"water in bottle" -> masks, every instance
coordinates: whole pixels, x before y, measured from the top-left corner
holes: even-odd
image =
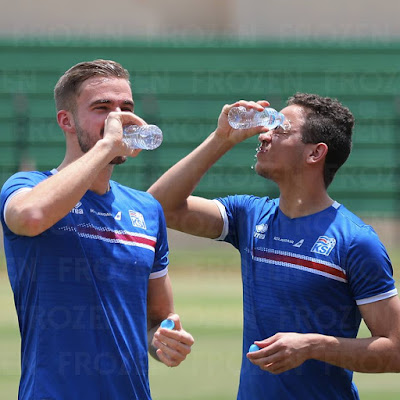
[[[163,138],[162,132],[158,126],[154,125],[145,125],[141,126],[135,125],[128,125],[123,128],[123,140],[130,148],[134,149],[138,149],[153,150],[160,146],[162,142]]]
[[[231,126],[235,129],[246,129],[258,126],[265,126],[270,129],[274,129],[278,126],[283,126],[285,123],[285,118],[283,114],[271,108],[265,108],[262,112],[252,109],[248,110],[242,106],[237,107],[233,107],[229,112],[228,117],[228,121]]]

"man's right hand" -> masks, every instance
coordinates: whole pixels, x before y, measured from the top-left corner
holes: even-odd
[[[246,108],[247,110],[254,109],[257,111],[262,111],[271,104],[265,100],[256,101],[258,102],[241,100],[231,104],[226,104],[223,108],[218,120],[218,126],[214,134],[219,137],[229,141],[234,145],[247,139],[248,138],[264,132],[268,132],[268,128],[261,126],[256,127],[247,129],[235,129],[231,127],[228,121],[228,116],[229,112],[232,108],[242,106]]]
[[[126,157],[136,157],[140,153],[141,149],[131,149],[123,140],[123,126],[130,125],[136,125],[140,126],[147,125],[145,121],[141,118],[134,114],[130,112],[121,112],[110,112],[106,120],[105,120],[103,141],[109,142],[115,152],[115,157],[119,156]]]

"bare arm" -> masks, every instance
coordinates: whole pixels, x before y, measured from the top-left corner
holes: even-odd
[[[203,176],[221,157],[238,143],[250,137],[267,130],[264,126],[245,130],[234,130],[228,123],[227,116],[230,109],[235,106],[241,105],[261,111],[270,104],[266,101],[254,102],[241,101],[230,105],[225,105],[219,117],[217,129],[197,148],[167,171],[161,178],[150,187],[148,191],[162,203],[168,227],[194,235],[212,238],[219,237],[222,231],[223,223],[219,210],[213,201],[191,195]]]
[[[148,317],[148,332],[149,352],[156,360],[161,361],[168,366],[177,366],[182,362],[191,351],[191,347],[194,343],[193,337],[183,329],[178,315],[174,313],[172,289],[169,276],[165,275],[164,277],[149,280],[147,305]],[[175,324],[175,328],[171,330],[160,328],[160,323],[167,318],[173,320]]]
[[[352,339],[335,337],[316,334],[279,333],[265,340],[255,343],[262,349],[253,353],[248,353],[247,358],[262,369],[273,373],[278,374],[298,366],[308,359],[315,359],[344,368],[355,371],[369,373],[392,372],[400,372],[400,301],[397,295],[388,299],[360,306],[361,313],[371,333],[371,338],[360,338]]]
[[[68,165],[56,174],[41,182],[29,191],[20,193],[11,199],[7,206],[6,213],[6,219],[8,228],[18,235],[35,236],[43,232],[61,219],[72,209],[94,182],[100,171],[104,169],[114,157],[122,155],[127,156],[136,156],[139,151],[129,149],[122,143],[122,124],[143,121],[131,113],[110,113],[106,121],[104,138],[98,141],[92,149],[81,157]]]

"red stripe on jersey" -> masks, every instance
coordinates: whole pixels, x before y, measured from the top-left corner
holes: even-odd
[[[322,263],[309,259],[310,260],[300,258],[293,256],[258,250],[254,249],[254,256],[274,261],[297,265],[307,268],[323,272],[337,277],[342,279],[347,280],[346,274],[342,271]]]
[[[138,243],[142,244],[147,245],[154,248],[156,247],[156,241],[149,237],[137,236],[130,233],[121,233],[112,231],[108,231],[98,230],[93,227],[79,227],[78,229],[80,233],[84,233],[88,234],[102,237],[107,239]]]

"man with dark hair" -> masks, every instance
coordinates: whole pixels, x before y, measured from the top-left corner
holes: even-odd
[[[327,189],[339,167],[344,163],[350,153],[354,120],[350,111],[336,100],[308,94],[296,94],[282,111],[290,127],[270,130],[264,127],[236,130],[228,124],[227,115],[232,107],[241,106],[259,111],[270,105],[267,101],[252,102],[242,101],[223,107],[216,130],[197,148],[165,173],[149,190],[162,204],[169,227],[190,234],[229,242],[240,251],[242,268],[244,328],[243,339],[243,354],[238,399],[308,400],[313,399],[359,399],[357,389],[352,380],[353,371],[368,372],[400,372],[400,303],[392,275],[392,268],[388,255],[373,229],[328,195]],[[191,195],[201,178],[214,163],[238,143],[258,133],[260,142],[255,169],[258,174],[277,183],[281,193],[277,199],[238,195],[210,200]],[[371,332],[371,338],[356,339],[362,317]],[[260,350],[248,352],[253,343]]]
[[[147,351],[168,366],[178,366],[189,353],[193,342],[192,336],[183,329],[178,315],[174,313],[172,292],[168,274],[168,247],[165,220],[160,204],[150,195],[121,185],[111,179],[114,166],[138,155],[140,150],[131,150],[122,139],[122,125],[144,125],[145,121],[133,114],[134,106],[128,72],[117,63],[105,59],[76,64],[61,77],[55,88],[58,123],[66,138],[66,156],[57,168],[50,171],[21,172],[14,175],[4,184],[1,193],[1,215],[8,272],[14,296],[21,334],[21,379],[18,399],[85,399],[89,400],[110,399],[150,399]],[[174,330],[160,328],[161,321],[167,318],[174,322]]]
[[[351,151],[352,143],[352,131],[354,124],[354,118],[349,109],[345,107],[336,100],[311,94],[298,93],[288,100],[288,105],[297,105],[302,107],[306,112],[307,117],[302,132],[302,139],[303,143],[314,143],[323,142],[327,144],[329,150],[326,156],[324,166],[324,180],[326,189],[330,185],[336,172],[343,164],[347,159]]]

